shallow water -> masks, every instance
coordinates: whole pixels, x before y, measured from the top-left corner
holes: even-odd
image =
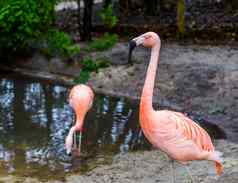
[[[19,176],[27,176],[36,177],[42,180],[55,179],[59,179],[63,180],[67,173],[83,173],[99,165],[110,163],[113,157],[119,153],[123,153],[135,150],[143,150],[151,148],[144,138],[139,126],[138,119],[138,102],[123,98],[119,98],[102,95],[96,95],[93,107],[87,115],[85,120],[82,144],[82,156],[79,158],[69,157],[65,154],[64,141],[66,135],[74,120],[74,114],[67,101],[69,88],[59,85],[45,82],[26,79],[19,79],[16,77],[2,77],[0,80],[0,176],[5,176],[9,174],[13,174]],[[202,126],[207,127],[209,132],[215,137],[221,133],[214,128],[206,124]]]

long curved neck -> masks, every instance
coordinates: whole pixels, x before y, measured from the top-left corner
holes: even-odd
[[[84,120],[86,113],[85,111],[81,110],[77,110],[76,113],[76,120],[75,127],[76,125],[76,130],[82,130],[82,128]]]
[[[146,77],[142,93],[141,97],[140,106],[140,110],[143,110],[143,112],[148,112],[153,110],[152,104],[153,94],[154,84],[156,76],[157,66],[159,61],[159,57],[160,45],[159,43],[152,47],[150,61],[147,71]]]

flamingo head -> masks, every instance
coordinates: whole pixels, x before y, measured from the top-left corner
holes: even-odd
[[[129,50],[128,63],[131,63],[131,56],[132,52],[136,46],[143,45],[145,47],[151,48],[157,46],[155,45],[160,45],[160,39],[158,35],[154,32],[148,32],[146,33],[145,33],[133,39],[129,42]]]
[[[81,145],[82,130],[82,126],[80,126],[77,124],[72,127],[71,128],[65,140],[65,144],[66,154],[70,156],[71,156],[72,152],[77,155],[80,155]],[[77,132],[79,132],[78,136],[77,133]]]

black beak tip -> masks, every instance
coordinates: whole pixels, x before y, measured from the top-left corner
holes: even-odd
[[[136,46],[137,46],[135,41],[131,40],[129,43],[129,48],[128,61],[129,64],[133,65],[131,58],[132,52]]]
[[[133,50],[136,46],[136,42],[133,40],[132,39],[129,43],[129,50]]]
[[[71,152],[67,151],[66,150],[66,154],[70,157],[72,156],[72,152],[70,151]]]
[[[70,153],[67,153],[67,154],[70,158],[72,155],[71,151]]]

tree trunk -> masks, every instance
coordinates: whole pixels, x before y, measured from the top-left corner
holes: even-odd
[[[80,8],[81,10],[80,4],[81,0],[77,0],[78,8],[77,16],[78,22],[78,31],[80,32],[82,26],[81,25],[81,13]]]
[[[178,0],[177,9],[177,25],[179,33],[179,35],[183,37],[185,32],[185,0]]]
[[[225,0],[227,1],[223,1],[225,2],[225,6],[228,11],[233,11],[238,9],[238,1],[236,0]]]
[[[120,15],[119,19],[122,21],[125,20],[125,17],[128,16],[129,12],[129,0],[119,0],[119,9]]]
[[[146,15],[152,15],[153,16],[158,14],[158,0],[146,0],[144,1],[146,8]]]
[[[45,97],[45,102],[44,104],[46,113],[47,123],[46,128],[47,126],[47,133],[48,131],[47,135],[48,135],[50,134],[51,130],[50,128],[52,124],[53,120],[53,95],[52,95],[54,91],[53,90],[53,86],[49,84],[50,85],[43,85],[42,87]],[[48,136],[49,140],[51,138]]]
[[[91,40],[92,36],[91,38],[92,21],[92,12],[93,4],[93,0],[83,0],[84,4],[83,22],[83,26],[81,28],[82,32],[81,33],[81,40],[82,40],[86,41]]]

